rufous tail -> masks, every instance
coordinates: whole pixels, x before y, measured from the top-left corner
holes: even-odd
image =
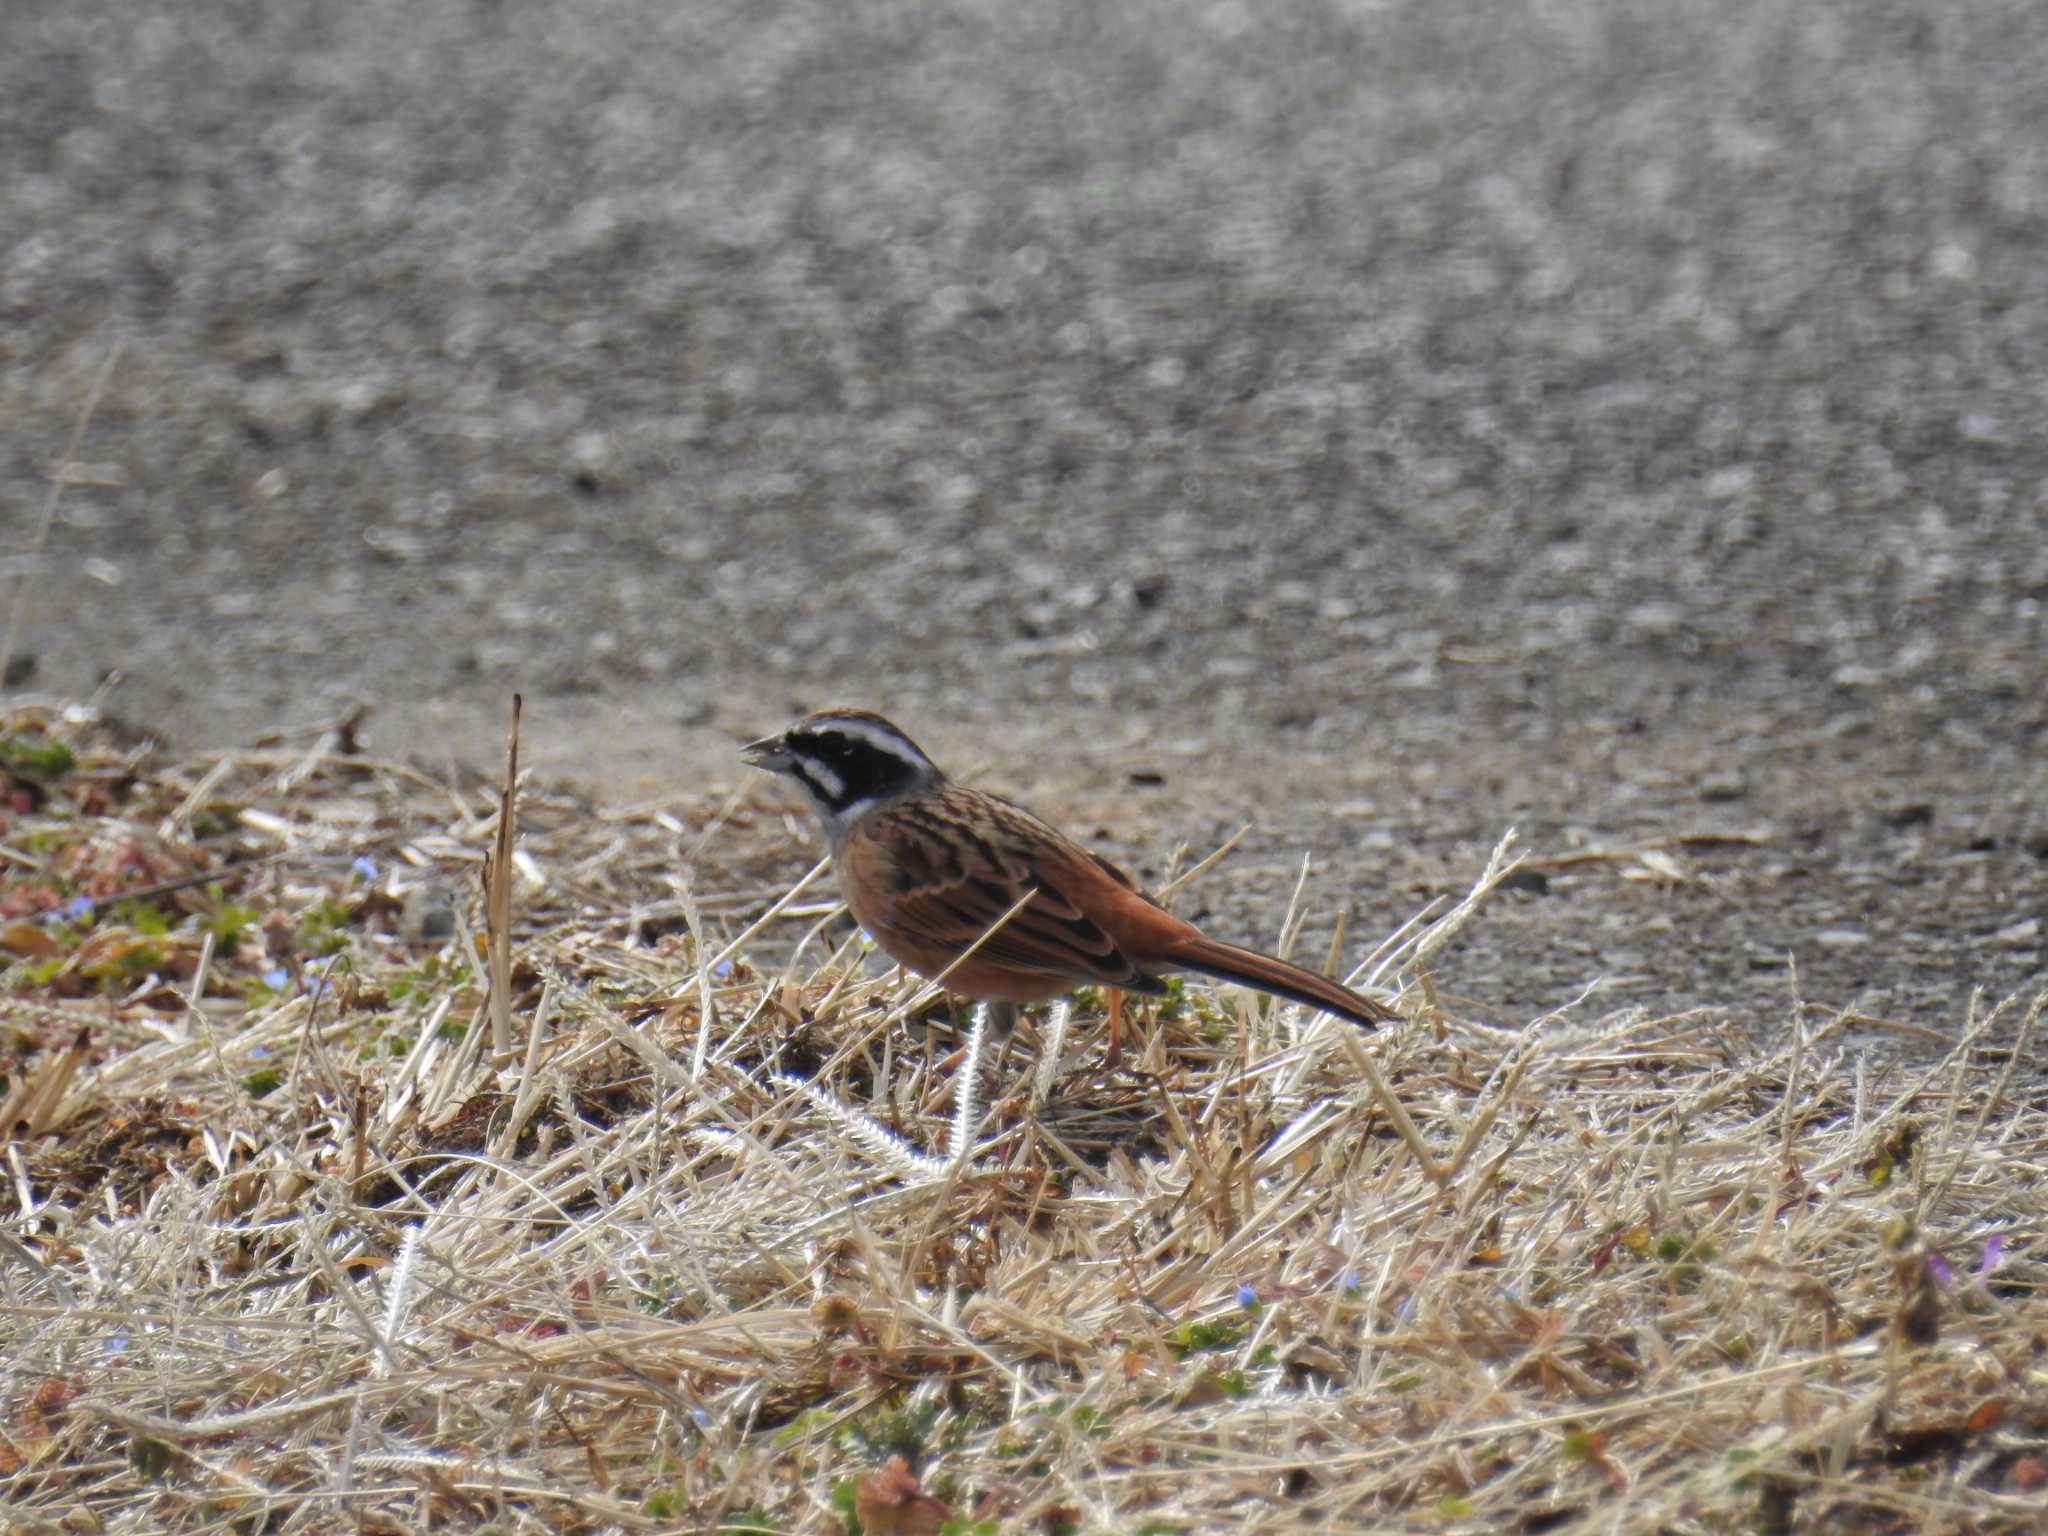
[[[1332,980],[1285,961],[1197,934],[1176,941],[1165,953],[1165,958],[1173,965],[1332,1013],[1366,1027],[1400,1018],[1393,1010]]]

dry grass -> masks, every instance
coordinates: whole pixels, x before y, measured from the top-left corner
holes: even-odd
[[[1379,956],[1381,984],[1404,978],[1411,1024],[1375,1035],[1191,988],[1146,1026],[1126,1068],[1100,1073],[1100,998],[964,1052],[915,1024],[909,989],[824,948],[829,900],[806,893],[732,942],[778,895],[790,844],[779,817],[730,803],[601,810],[523,788],[512,855],[495,860],[513,915],[494,1044],[481,873],[497,832],[497,788],[447,785],[358,755],[347,721],[317,741],[168,764],[123,749],[90,723],[16,716],[0,867],[8,1221],[0,1237],[0,1496],[14,1531],[843,1530],[856,1506],[869,1530],[2016,1531],[2040,1529],[2048,1466],[2044,1275],[2048,1096],[2029,1060],[2039,999],[1987,1009],[1931,1064],[1860,1051],[1844,1020],[1679,1018],[1595,1017],[1581,1004],[1506,1030],[1446,1012],[1420,958],[1491,895],[1402,932]]]

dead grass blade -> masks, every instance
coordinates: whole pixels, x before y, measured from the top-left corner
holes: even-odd
[[[2048,1472],[2048,1097],[2031,1067],[2043,1001],[2025,996],[1950,1022],[1936,1063],[1874,1053],[1851,1014],[1600,1016],[1593,992],[1505,1028],[1464,1017],[1425,981],[1510,868],[1503,845],[1460,904],[1401,925],[1368,964],[1429,1001],[1407,1026],[1371,1033],[1238,1010],[1198,983],[1161,1014],[1135,1068],[1100,1067],[1100,1002],[1071,999],[994,1052],[980,1028],[951,1066],[908,1016],[927,988],[861,977],[850,943],[820,961],[777,824],[732,800],[604,813],[508,769],[503,784],[444,784],[333,746],[132,762],[82,724],[13,720],[121,773],[122,801],[80,809],[113,776],[55,780],[45,811],[17,819],[0,879],[85,883],[112,857],[147,895],[39,916],[0,984],[7,1230],[0,1233],[0,1394],[8,1518],[28,1530],[826,1530],[901,1456],[895,1505],[998,1529],[1524,1531],[2033,1530]],[[547,877],[520,884],[515,968],[510,881],[523,856]]]
[[[487,992],[493,1059],[502,1064],[512,1055],[511,1010],[511,893],[515,843],[519,729],[523,703],[522,695],[513,694],[505,776],[500,793],[493,848],[483,867],[486,922]]]

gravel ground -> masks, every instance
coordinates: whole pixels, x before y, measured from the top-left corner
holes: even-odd
[[[864,702],[1156,874],[1172,846],[1257,826],[1196,907],[1232,935],[1269,941],[1304,849],[1316,854],[1309,907],[1372,935],[1472,878],[1505,825],[1537,856],[1654,853],[1552,866],[1442,962],[1440,984],[1511,1020],[1604,979],[1609,1004],[1734,1007],[1781,1028],[1791,997],[1953,1032],[1974,990],[2039,986],[2048,918],[2048,446],[2048,17],[2034,0],[1391,4],[542,4],[411,0],[144,8],[97,0],[8,0],[0,42],[0,556],[28,577],[22,690],[104,700],[187,746],[221,745],[374,701],[373,741],[427,759],[494,757],[506,694],[523,688],[539,761],[619,794],[729,785],[732,743],[816,702]],[[120,351],[45,548],[32,552],[46,487],[98,369]]]

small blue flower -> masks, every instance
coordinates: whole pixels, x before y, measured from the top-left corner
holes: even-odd
[[[734,969],[732,961],[728,959],[720,961],[712,967],[711,973],[714,978],[720,980],[725,980],[731,977]]]
[[[68,921],[76,921],[90,918],[95,911],[96,903],[89,897],[80,894],[64,904],[59,910],[59,916]]]
[[[1337,1276],[1337,1285],[1340,1295],[1347,1299],[1356,1299],[1362,1291],[1361,1277],[1356,1269],[1347,1267]]]
[[[2002,1261],[2003,1251],[2003,1233],[1994,1233],[1986,1241],[1983,1248],[1979,1271],[1979,1275],[1987,1275],[1997,1268]]]
[[[128,1349],[130,1341],[129,1336],[125,1331],[117,1330],[107,1337],[105,1348],[106,1353],[110,1355],[117,1355],[123,1353]]]
[[[1262,1302],[1254,1284],[1247,1282],[1239,1285],[1236,1290],[1236,1301],[1240,1308],[1249,1311],[1256,1311]]]
[[[378,867],[373,859],[366,854],[357,856],[352,863],[352,870],[365,882],[374,882],[378,875]]]
[[[278,966],[264,972],[261,979],[265,986],[274,991],[281,990],[288,984],[289,974],[285,967]]]

